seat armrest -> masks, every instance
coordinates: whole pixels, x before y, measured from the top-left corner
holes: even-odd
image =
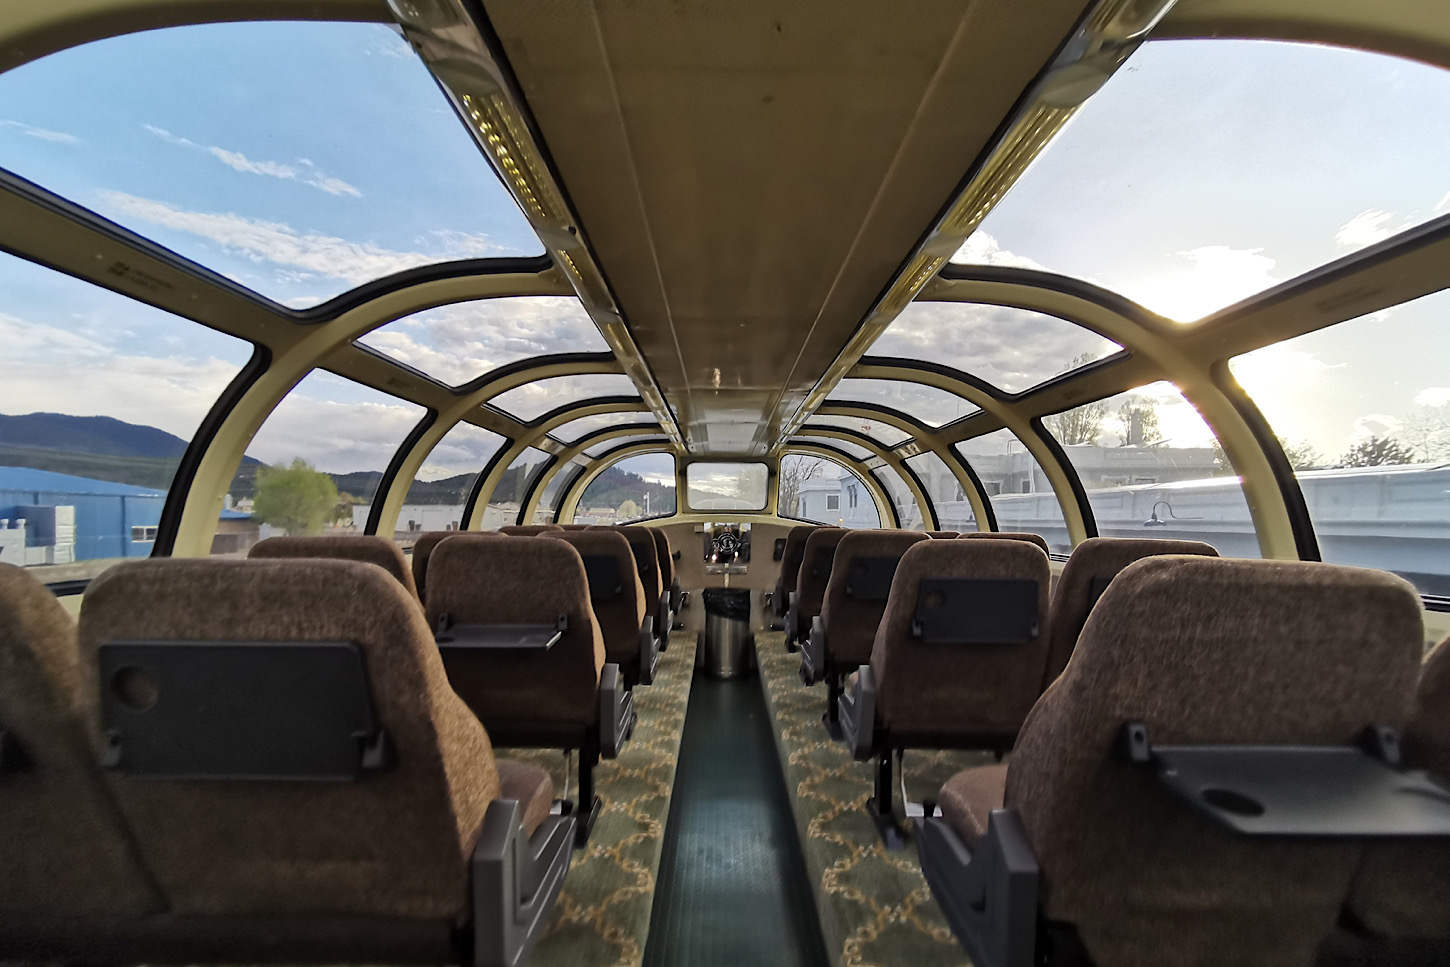
[[[824,679],[826,669],[825,624],[823,616],[818,615],[813,618],[811,632],[801,651],[800,677],[804,685],[813,686]]]
[[[875,710],[877,690],[873,671],[870,664],[860,666],[855,686],[844,690],[839,699],[839,719],[844,740],[855,759],[863,761],[871,758],[876,746]]]
[[[655,616],[646,616],[641,626],[640,638],[638,684],[649,685],[653,683],[659,660],[660,640],[655,634]]]
[[[799,597],[798,592],[792,591],[789,595],[785,618],[786,640],[789,644],[797,639],[798,629],[798,613]]]
[[[656,631],[662,642],[667,642],[668,636],[673,626],[673,615],[670,605],[670,593],[667,589],[660,596],[657,609]]]
[[[955,936],[978,967],[1031,967],[1035,962],[1040,872],[1020,818],[1009,808],[990,812],[987,832],[972,851],[943,817],[918,819],[916,839],[923,873]]]
[[[599,689],[599,732],[600,754],[603,758],[610,759],[617,757],[623,746],[632,733],[636,720],[632,693],[625,688],[618,664],[609,662],[602,667]]]
[[[684,609],[685,594],[682,590],[678,579],[674,579],[669,590],[670,600],[670,609],[672,613],[677,614]]]
[[[531,838],[522,828],[523,806],[515,800],[499,799],[489,804],[471,860],[473,951],[473,967],[513,967],[526,961],[530,949],[542,931],[568,870],[577,819],[573,815],[553,816],[545,820]]]

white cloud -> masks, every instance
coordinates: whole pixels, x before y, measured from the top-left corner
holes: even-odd
[[[1450,387],[1428,387],[1420,391],[1414,398],[1416,405],[1431,407],[1443,407],[1450,403]]]
[[[99,193],[103,204],[126,215],[163,227],[193,234],[212,241],[231,253],[261,263],[268,263],[315,273],[357,285],[410,268],[449,260],[495,254],[503,248],[489,241],[486,236],[454,233],[433,252],[399,252],[368,243],[354,243],[338,237],[300,232],[287,224],[253,219],[232,213],[209,213],[178,209],[165,203],[114,191],[103,191]]]
[[[1355,419],[1352,439],[1356,442],[1360,442],[1372,436],[1382,437],[1396,433],[1403,426],[1403,421],[1399,418],[1391,415],[1379,413],[1369,413]]]
[[[1450,207],[1450,192],[1448,192],[1435,204],[1433,211],[1437,214],[1444,211],[1448,207]]]
[[[967,239],[952,257],[950,261],[957,264],[998,265],[1047,271],[1044,266],[1030,259],[1001,248],[995,237],[978,229]]]
[[[0,126],[16,130],[26,136],[49,142],[72,145],[81,144],[81,139],[71,134],[34,126],[13,120],[4,119],[0,121]]]
[[[247,454],[272,465],[289,462],[299,456],[318,469],[335,473],[358,471],[383,471],[402,440],[421,417],[420,407],[413,406],[358,402],[347,403],[301,396],[295,391],[277,406],[247,448]]]
[[[143,128],[166,143],[176,146],[204,151],[234,170],[239,172],[300,182],[333,195],[361,196],[360,190],[341,179],[326,174],[308,159],[299,159],[296,165],[266,160],[254,160],[239,152],[216,146],[204,146],[155,125],[145,124]]]
[[[1393,227],[1390,223],[1395,217],[1394,213],[1372,209],[1357,214],[1335,232],[1335,242],[1341,247],[1355,249],[1363,248],[1392,237],[1413,225],[1414,221],[1407,221]]]

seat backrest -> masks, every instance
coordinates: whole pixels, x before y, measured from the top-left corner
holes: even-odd
[[[193,651],[203,670],[217,658],[206,653],[218,643],[264,643],[283,659],[301,643],[345,643],[360,653],[377,723],[391,740],[393,766],[352,781],[233,780],[132,774],[127,765],[125,731],[120,732],[120,763],[106,778],[176,915],[347,914],[436,918],[456,917],[467,905],[471,848],[489,803],[499,791],[488,735],[450,687],[421,611],[396,580],[374,564],[320,559],[278,560],[157,559],[119,564],[89,585],[80,619],[81,656],[93,742],[106,748],[101,699],[128,710],[122,721],[167,707],[167,689],[150,695],[120,671],[102,682],[103,649],[128,642],[158,642]]]
[[[1038,696],[1050,626],[1048,604],[1050,569],[1047,556],[1024,541],[926,541],[914,545],[902,555],[869,660],[878,686],[877,714],[896,739],[931,747],[1007,747]],[[939,616],[950,618],[942,628],[933,619]]]
[[[959,536],[959,532],[951,530],[934,530],[925,532],[928,537],[934,539],[953,539]]]
[[[89,917],[130,917],[161,910],[165,902],[143,866],[133,840],[97,765],[82,713],[76,622],[50,591],[19,567],[0,563],[0,724],[6,754],[0,757],[0,924],[38,915],[59,920]]]
[[[420,533],[416,538],[412,547],[411,566],[419,601],[426,602],[426,581],[428,564],[432,553],[441,540],[464,533],[499,536],[494,532],[466,532],[453,530]]]
[[[657,527],[647,527],[655,543],[658,564],[662,585],[662,591],[670,589],[674,585],[675,571],[671,547],[668,539],[663,530]]]
[[[1215,548],[1203,542],[1180,540],[1096,538],[1086,540],[1073,549],[1057,580],[1052,599],[1052,631],[1043,683],[1044,689],[1060,674],[1070,658],[1074,645],[1090,611],[1113,577],[1125,567],[1137,560],[1156,555],[1177,554],[1219,556]]]
[[[1034,533],[1024,532],[978,531],[961,532],[957,537],[967,539],[1002,539],[1022,541],[1033,544],[1041,549],[1044,554],[1050,554],[1050,547],[1044,538]]]
[[[790,528],[785,539],[775,593],[780,603],[780,612],[784,613],[784,602],[790,593],[797,590],[799,574],[804,554],[805,543],[810,534],[819,528],[819,525],[798,525]]]
[[[430,628],[438,628],[439,616],[446,613],[454,623],[492,625],[521,624],[554,626],[562,615],[568,623],[559,641],[544,652],[480,649],[444,649],[444,662],[451,684],[500,744],[517,744],[522,738],[555,728],[580,734],[598,725],[598,684],[605,657],[604,639],[592,609],[586,572],[579,551],[561,539],[524,540],[464,534],[442,543],[433,553],[425,608]]]
[[[886,529],[851,530],[841,538],[837,546],[821,613],[825,623],[827,653],[837,664],[860,665],[869,661],[876,631],[885,609],[893,576],[902,554],[913,545],[929,539],[923,532]]]
[[[562,530],[569,531],[580,531],[588,529],[595,525],[570,523],[558,525]]]
[[[536,525],[506,525],[498,528],[498,533],[514,536],[537,536],[541,534],[560,532],[564,528],[554,524],[540,524]]]
[[[636,562],[636,568],[648,602],[657,602],[664,589],[658,559],[658,552],[655,540],[648,528],[637,525],[625,525],[602,528],[622,534],[629,543]]]
[[[826,589],[832,573],[835,552],[840,541],[849,531],[839,527],[821,527],[810,533],[805,543],[796,591],[798,600],[799,636],[803,637],[809,633],[813,618],[821,613],[824,603]]]
[[[271,537],[258,542],[249,549],[247,557],[251,559],[276,559],[323,558],[358,561],[376,564],[394,576],[414,598],[418,598],[418,587],[408,561],[401,548],[391,540],[377,535],[341,535],[322,537]]]
[[[1371,845],[1355,882],[1349,906],[1356,919],[1374,934],[1397,939],[1450,939],[1450,843],[1414,841]],[[1401,739],[1405,764],[1428,771],[1450,783],[1450,637],[1433,648],[1422,664],[1411,716]]]
[[[574,547],[582,558],[588,581],[591,604],[603,636],[607,661],[623,664],[639,656],[640,630],[649,608],[636,569],[632,550],[623,535],[609,530],[595,529],[587,531],[564,532],[551,536]]]
[[[1349,840],[1289,841],[1233,836],[1184,805],[1144,769],[1117,758],[1113,750],[1125,722],[1141,721],[1154,744],[1348,744],[1372,723],[1401,728],[1407,719],[1423,639],[1419,597],[1410,585],[1389,573],[1323,564],[1157,555],[1132,564],[1119,573],[1087,619],[1070,664],[1038,702],[1023,728],[1007,773],[1005,804],[1019,813],[1042,872],[1044,912],[1049,919],[1073,923],[1096,963],[1202,964],[1205,950],[1218,962],[1245,965],[1309,964],[1337,918],[1363,847]]]

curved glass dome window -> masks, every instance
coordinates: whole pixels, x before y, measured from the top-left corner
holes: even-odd
[[[399,446],[425,413],[425,408],[323,370],[313,370],[277,405],[247,447],[246,455],[272,467],[288,467],[299,461],[332,477],[343,503],[356,503],[353,520],[365,516],[382,476]]]
[[[561,425],[550,431],[550,435],[564,443],[571,444],[596,431],[612,427],[633,424],[649,424],[652,431],[658,432],[658,426],[652,413],[646,410],[637,410],[597,414],[580,418]]]
[[[915,302],[907,306],[872,345],[868,354],[940,363],[971,375],[1009,393],[1021,393],[1057,376],[1119,352],[1122,346],[1088,329],[1052,315],[1014,307],[962,302]]]
[[[434,447],[418,470],[409,488],[398,524],[399,530],[423,531],[457,529],[464,508],[478,475],[504,443],[504,438],[489,430],[461,421],[447,432]]]
[[[808,433],[813,425],[852,430],[867,436],[886,448],[892,448],[911,438],[910,434],[884,421],[867,417],[844,416],[813,414],[802,430]]]
[[[846,453],[856,460],[865,461],[873,455],[868,449],[853,442],[846,440],[832,437],[804,436],[791,437],[791,443],[809,443],[838,450]]]
[[[488,400],[489,404],[522,421],[532,421],[561,406],[597,397],[638,397],[638,392],[632,381],[622,374],[582,374],[541,379],[512,388]]]
[[[676,511],[676,458],[670,453],[648,453],[625,458],[606,468],[587,485],[577,504],[573,522],[582,523],[606,524],[670,516]]]
[[[1259,543],[1239,478],[1227,463],[1210,427],[1172,382],[1161,381],[1044,418],[1042,423],[1057,439],[1081,481],[1101,536],[1204,540],[1229,557],[1260,557]],[[987,482],[977,458],[964,448],[964,454]],[[1004,530],[1010,518],[993,499]]]
[[[0,537],[0,560],[25,566],[86,561],[99,561],[149,555],[154,547],[163,504],[183,455],[212,406],[252,355],[250,343],[14,256],[0,255],[0,463],[0,518],[7,519]],[[42,503],[71,504],[66,494],[91,494],[83,502],[109,510],[77,513],[75,542],[68,548],[31,547],[31,554],[11,508],[36,503],[35,491],[52,492]],[[248,515],[229,504],[222,515],[232,527]],[[244,550],[243,535],[226,535],[232,550]]]
[[[967,531],[977,529],[974,513],[964,489],[950,467],[934,452],[926,451],[909,458],[905,462],[917,476],[932,503],[938,522],[938,529],[946,530]]]
[[[602,440],[585,449],[583,452],[587,457],[596,458],[623,445],[646,442],[639,437],[651,437],[653,441],[666,442],[666,438],[656,436],[658,428],[649,428]]]
[[[451,387],[463,385],[509,363],[548,354],[607,352],[609,347],[576,297],[524,296],[474,300],[437,307],[397,319],[362,336],[356,341]]]
[[[1072,545],[1060,504],[1046,475],[1024,443],[1010,429],[1002,429],[958,443],[955,448],[977,474],[990,501],[1000,530],[1036,533],[1047,541],[1052,552],[1065,554],[1071,551]]]
[[[563,492],[581,473],[585,472],[586,464],[582,462],[570,461],[567,465],[557,468],[545,485],[530,523],[536,525],[554,523],[560,498]]]
[[[883,465],[871,472],[889,496],[895,508],[901,529],[914,530],[926,530],[922,511],[902,477],[892,466]]]
[[[1274,344],[1231,359],[1229,369],[1273,426],[1296,473],[1324,561],[1394,571],[1414,583],[1423,594],[1450,597],[1450,383],[1443,364],[1450,355],[1450,290],[1443,291]]]
[[[294,308],[312,306],[357,286],[413,267],[465,258],[541,255],[542,245],[419,59],[393,29],[372,23],[236,22],[139,31],[64,50],[0,75],[0,166],[272,299]]]
[[[532,447],[526,447],[513,459],[496,484],[485,508],[481,530],[496,530],[502,526],[517,523],[521,507],[539,475],[555,459],[550,454]]]
[[[779,480],[779,504],[781,516],[806,520],[826,525],[850,528],[880,528],[880,517],[875,501],[859,476],[836,461],[814,454],[791,453],[781,457]]]
[[[860,378],[842,379],[826,400],[831,403],[860,402],[874,403],[903,413],[932,428],[940,427],[980,411],[979,407],[951,393],[925,384],[899,380]]]
[[[1167,40],[1145,43],[1084,106],[954,257],[953,262],[1033,267],[1096,282],[1177,321],[1190,322],[1442,214],[1448,209],[1443,172],[1450,166],[1450,71],[1363,50],[1269,41],[1225,40]]]

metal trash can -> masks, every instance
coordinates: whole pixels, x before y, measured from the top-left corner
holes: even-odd
[[[733,678],[746,674],[749,668],[751,639],[750,628],[751,603],[749,590],[710,588],[702,591],[705,615],[704,650],[704,666],[707,673],[716,678]]]

